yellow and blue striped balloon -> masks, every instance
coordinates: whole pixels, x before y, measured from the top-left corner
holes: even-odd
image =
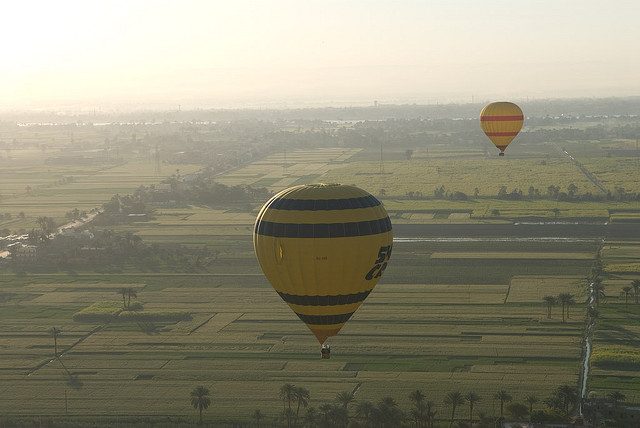
[[[292,187],[278,193],[264,205],[257,217],[253,237],[254,249],[260,265],[266,277],[281,297],[316,336],[322,345],[328,337],[336,335],[362,303],[372,290],[387,266],[392,250],[392,227],[388,214],[378,199],[358,187],[338,184],[311,184]]]

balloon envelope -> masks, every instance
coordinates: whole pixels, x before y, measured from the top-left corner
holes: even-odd
[[[495,102],[489,104],[482,109],[480,116],[480,120],[481,128],[489,138],[500,151],[502,156],[506,148],[519,132],[522,127],[524,119],[523,112],[516,104],[509,102]]]
[[[336,335],[373,289],[386,267],[392,251],[392,226],[386,210],[374,196],[357,187],[337,184],[311,184],[292,187],[277,194],[264,205],[257,217],[253,234],[254,249],[260,265],[267,279],[282,298],[315,335],[321,345],[329,337]]]

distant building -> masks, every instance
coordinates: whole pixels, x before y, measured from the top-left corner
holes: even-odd
[[[28,240],[28,236],[27,234],[21,235],[11,234],[13,235],[9,235],[2,237],[0,237],[0,247],[4,247],[9,248],[12,244],[14,245],[18,245],[27,241]]]
[[[185,174],[182,179],[183,182],[192,182],[198,179],[201,175],[202,174],[196,173],[192,174]]]
[[[146,221],[149,219],[148,218],[147,214],[143,213],[131,213],[127,215],[127,219],[130,221]]]
[[[69,226],[61,229],[58,235],[61,236],[71,238],[75,238],[94,239],[94,234],[87,230],[81,230],[83,231],[77,229],[73,226]]]
[[[35,260],[37,256],[37,251],[38,247],[33,245],[24,245],[17,247],[15,254],[16,259],[26,261]]]
[[[79,248],[81,249],[79,250],[84,253],[96,253],[105,251],[105,248],[103,247],[90,247],[87,246]]]

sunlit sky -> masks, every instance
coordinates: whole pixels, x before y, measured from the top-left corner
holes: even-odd
[[[321,1],[279,0],[191,0],[29,1],[3,2],[0,30],[0,109],[93,109],[269,107],[331,106],[417,103],[477,102],[485,100],[581,97],[640,96],[640,2],[636,0],[325,0]]]

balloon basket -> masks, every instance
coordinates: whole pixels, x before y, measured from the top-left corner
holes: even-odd
[[[329,359],[330,357],[330,349],[329,345],[322,345],[321,352],[321,359]]]

